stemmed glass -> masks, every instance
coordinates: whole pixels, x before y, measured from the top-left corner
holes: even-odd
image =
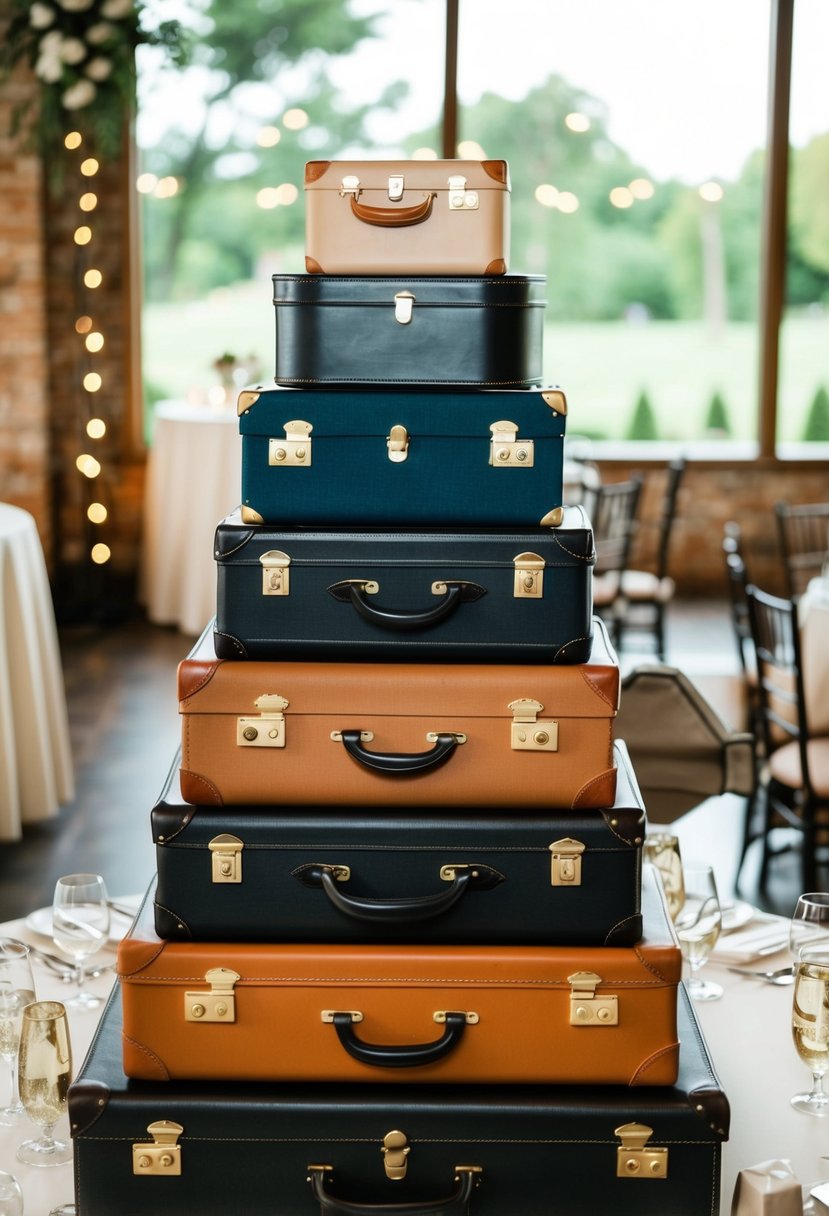
[[[829,1097],[823,1087],[823,1078],[829,1064],[829,944],[802,947],[795,970],[792,1016],[792,1028],[795,1048],[799,1056],[812,1070],[813,1081],[811,1090],[793,1095],[791,1105],[802,1113],[825,1118],[829,1113]]]
[[[806,946],[819,945],[829,945],[829,892],[811,892],[800,895],[790,925],[789,945],[795,966],[798,961],[801,949]]]
[[[72,1068],[72,1061],[66,1010],[62,1003],[53,1000],[32,1003],[24,1010],[20,1049],[20,1089],[22,1101],[29,1118],[43,1129],[41,1138],[23,1141],[17,1152],[17,1159],[29,1165],[49,1166],[62,1164],[72,1159],[72,1143],[55,1139],[52,1134],[55,1125],[65,1110]]]
[[[669,914],[674,922],[682,907],[685,896],[683,871],[678,837],[669,833],[661,832],[647,835],[644,840],[643,853],[644,860],[651,862],[660,872],[667,903]]]
[[[69,1008],[92,1009],[101,1004],[101,998],[82,989],[85,977],[82,963],[108,942],[110,923],[110,911],[106,887],[102,876],[93,874],[74,874],[58,878],[55,889],[52,914],[52,934],[55,944],[75,960],[78,991],[65,1002]]]
[[[23,1216],[23,1198],[22,1191],[18,1182],[13,1175],[0,1171],[0,1216]]]
[[[28,947],[14,939],[0,938],[0,1054],[9,1066],[11,1081],[11,1095],[9,1105],[0,1111],[0,1124],[9,1125],[15,1124],[24,1118],[25,1112],[18,1093],[17,1066],[23,1010],[35,1000],[34,983],[30,964]]]
[[[688,984],[689,995],[695,1000],[701,1001],[719,999],[723,994],[723,987],[716,983],[699,979],[697,973],[706,961],[720,934],[722,922],[722,914],[713,869],[707,865],[694,863],[684,866],[685,900],[683,906],[676,919],[675,924],[683,955],[689,965],[691,973]]]

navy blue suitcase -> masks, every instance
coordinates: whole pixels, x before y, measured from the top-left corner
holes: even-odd
[[[242,444],[242,515],[243,521],[284,525],[352,524],[547,526],[558,524],[561,515],[566,397],[559,388],[465,392],[267,389],[261,386],[241,392],[238,403]]]

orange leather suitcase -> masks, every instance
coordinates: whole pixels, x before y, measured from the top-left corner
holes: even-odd
[[[129,936],[120,944],[118,958],[124,1017],[124,1071],[128,1077],[157,1081],[183,1079],[290,1081],[339,1081],[669,1085],[676,1081],[678,1062],[676,1013],[681,957],[659,884],[647,866],[643,891],[644,937],[636,947],[336,946],[163,942],[153,931],[152,898],[148,898]]]
[[[188,658],[179,665],[178,683],[182,729],[181,792],[186,801],[202,805],[283,805],[512,807],[525,811],[535,808],[604,808],[614,804],[616,777],[612,759],[613,721],[619,703],[619,668],[601,620],[595,617],[592,649],[588,662],[570,666],[534,665],[221,661],[215,657],[211,625]]]

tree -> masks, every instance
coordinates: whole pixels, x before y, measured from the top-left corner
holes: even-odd
[[[815,269],[829,274],[829,131],[811,140],[809,144],[794,154],[790,192],[791,202],[791,227],[797,249],[804,261]]]
[[[647,391],[643,389],[638,396],[625,438],[632,440],[654,440],[658,438],[658,429],[653,409]]]
[[[704,429],[706,433],[721,436],[730,436],[732,432],[725,401],[720,391],[715,391],[710,400],[707,411]]]
[[[829,393],[824,385],[820,385],[814,395],[807,416],[803,432],[803,440],[809,442],[820,442],[829,441]]]

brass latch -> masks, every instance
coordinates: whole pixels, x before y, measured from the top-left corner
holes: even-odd
[[[653,1134],[653,1129],[643,1124],[632,1122],[615,1129],[615,1135],[621,1139],[622,1143],[617,1149],[617,1177],[666,1179],[668,1175],[668,1147],[646,1147],[648,1141]]]
[[[159,1176],[180,1176],[182,1172],[181,1165],[181,1148],[177,1142],[184,1129],[180,1124],[167,1120],[160,1120],[150,1124],[147,1129],[153,1139],[153,1143],[142,1142],[134,1143],[132,1147],[133,1157],[133,1171],[134,1175]]]
[[[518,425],[508,420],[503,420],[489,425],[493,436],[490,446],[489,464],[496,467],[534,467],[534,440],[517,440]]]
[[[545,402],[551,409],[554,415],[567,415],[567,403],[565,395],[563,391],[559,389],[542,391],[542,397]]]
[[[466,189],[467,182],[465,177],[461,175],[454,175],[449,177],[448,184],[449,189],[448,198],[450,210],[473,210],[479,208],[479,196],[477,191]]]
[[[364,731],[360,731],[360,743],[372,742],[374,738],[374,732],[369,730]],[[337,742],[342,742],[342,730],[335,730],[330,732],[330,740]]]
[[[403,197],[404,191],[404,175],[390,175],[388,181],[388,197],[390,201],[398,201]]]
[[[312,462],[312,442],[309,437],[313,428],[312,424],[301,420],[292,420],[284,424],[285,439],[269,438],[269,466],[309,467]]]
[[[558,751],[558,722],[554,720],[537,721],[537,716],[544,708],[543,703],[530,699],[520,699],[509,703],[508,707],[513,713],[513,721],[511,727],[511,749],[516,750],[535,750]]]
[[[553,843],[548,847],[551,854],[551,886],[580,886],[582,874],[582,855],[585,850],[585,846],[582,842],[569,838],[563,838]]]
[[[455,1013],[463,1016],[467,1025],[475,1025],[479,1023],[480,1017],[478,1013],[474,1011],[452,1010],[441,1010],[433,1012],[433,1021],[438,1024],[445,1024],[448,1013]]]
[[[410,292],[405,290],[394,294],[395,314],[395,318],[398,323],[403,324],[409,324],[412,318],[413,307],[416,297]]]
[[[544,559],[539,555],[531,552],[522,552],[513,559],[514,567],[514,598],[542,598],[545,563]]]
[[[409,441],[409,436],[405,427],[401,425],[393,425],[387,438],[388,457],[390,461],[397,463],[407,460]]]
[[[242,879],[242,859],[241,854],[244,847],[242,840],[230,834],[220,834],[209,842],[208,847],[212,855],[212,880],[213,884],[222,883],[240,883]]]
[[[231,1023],[235,1022],[235,999],[234,986],[242,977],[233,970],[223,967],[209,969],[205,974],[205,980],[210,986],[210,991],[186,991],[184,995],[185,1009],[185,1020],[206,1023],[226,1022]]]
[[[289,704],[288,700],[277,694],[263,694],[254,701],[255,707],[263,711],[257,716],[245,716],[237,719],[237,746],[256,747],[270,747],[281,748],[285,747],[285,728],[284,711]]]
[[[321,1022],[327,1024],[333,1023],[335,1014],[344,1014],[348,1016],[353,1024],[357,1024],[363,1021],[364,1016],[361,1011],[353,1010],[321,1010]]]
[[[261,555],[259,560],[262,567],[263,578],[262,583],[262,594],[266,596],[288,596],[290,589],[290,580],[289,569],[291,558],[285,552],[273,550]]]
[[[579,971],[567,977],[571,986],[570,1007],[570,1024],[581,1026],[609,1026],[618,1024],[618,997],[614,995],[596,996],[596,989],[603,980],[595,972]]]
[[[353,194],[356,198],[361,193],[360,179],[355,175],[347,175],[342,178],[341,188],[339,192],[340,196],[343,197],[349,194]]]
[[[392,1180],[400,1180],[405,1178],[407,1170],[407,1158],[411,1150],[405,1133],[398,1130],[392,1130],[384,1136],[382,1149],[384,1169],[387,1177]]]

